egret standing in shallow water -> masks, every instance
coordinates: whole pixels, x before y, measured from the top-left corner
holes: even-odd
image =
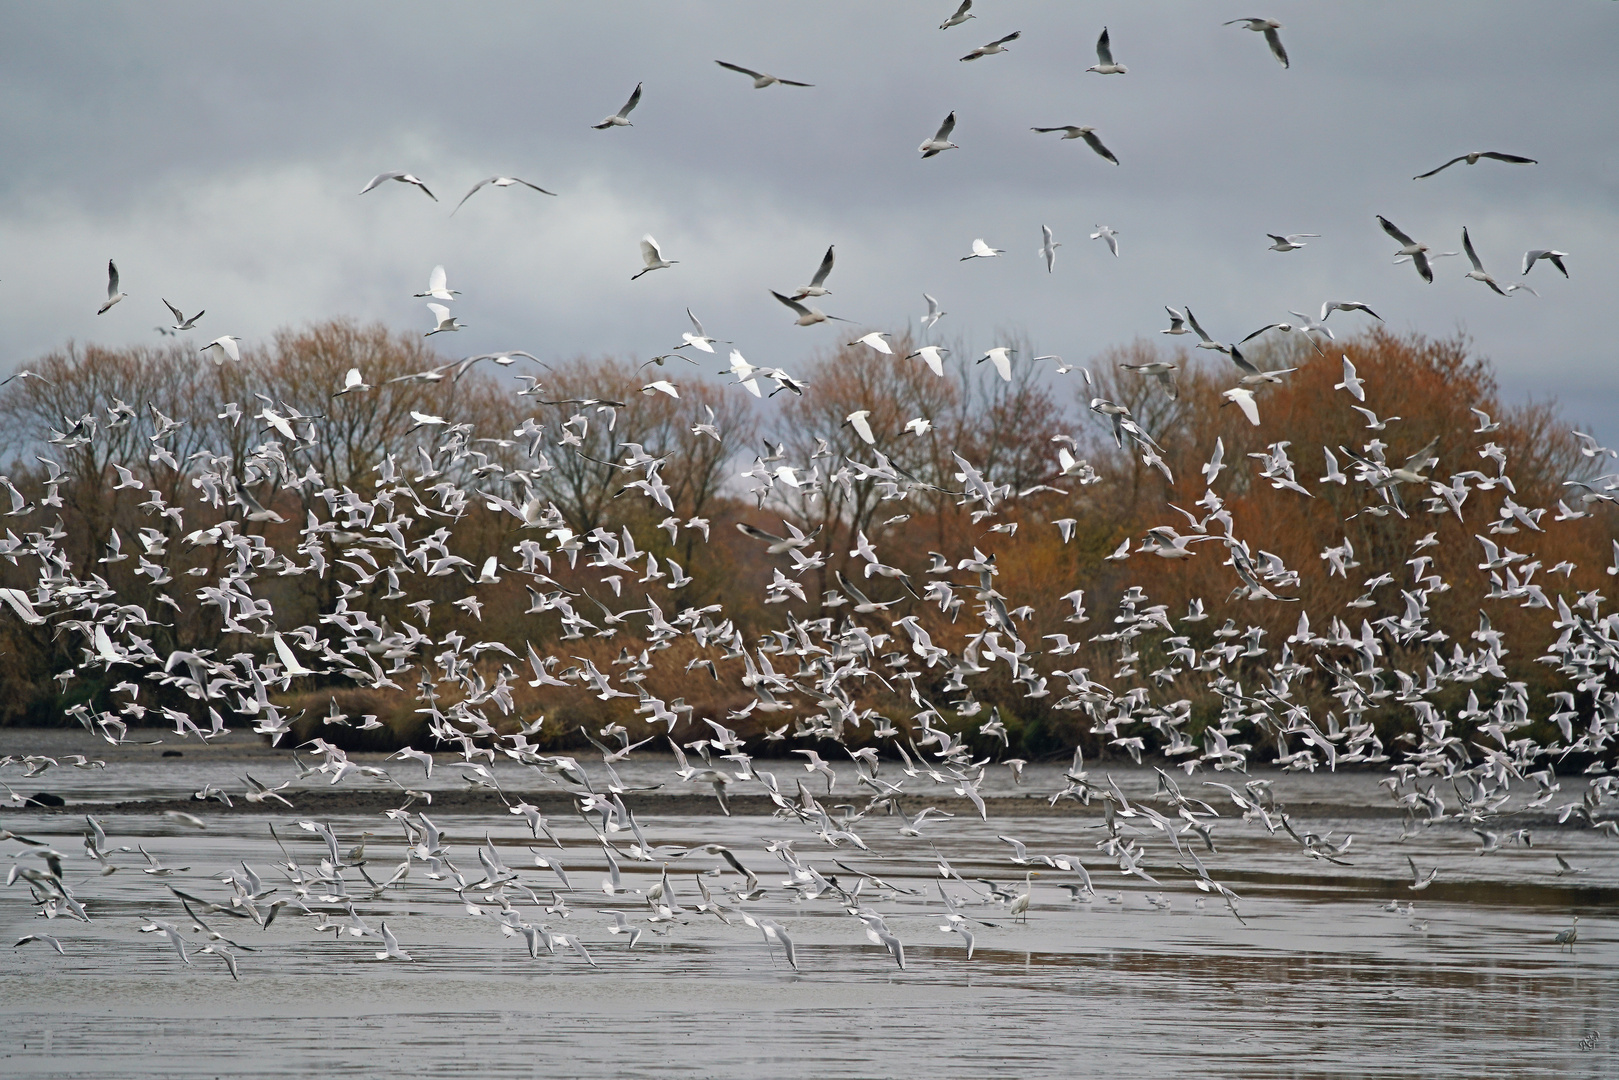
[[[1032,876],[1039,876],[1037,871],[1026,871],[1024,891],[1015,897],[1010,904],[1009,913],[1015,918],[1019,918],[1026,922],[1032,896]]]

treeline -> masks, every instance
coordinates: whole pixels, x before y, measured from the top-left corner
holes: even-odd
[[[338,321],[280,333],[237,363],[212,364],[182,345],[114,350],[71,346],[36,361],[0,394],[13,507],[0,579],[30,593],[40,575],[20,557],[52,535],[62,577],[100,584],[155,652],[268,653],[266,629],[321,628],[334,611],[364,610],[380,623],[473,642],[490,685],[537,655],[636,665],[649,599],[668,614],[706,608],[752,642],[782,647],[794,619],[851,619],[904,645],[892,622],[907,616],[956,656],[983,627],[957,565],[992,557],[994,587],[1017,622],[1017,637],[1038,653],[1064,633],[1080,647],[1048,655],[1046,671],[1083,668],[1121,694],[1138,685],[1179,697],[1199,728],[1222,708],[1205,676],[1171,662],[1177,636],[1203,651],[1259,629],[1251,677],[1262,680],[1304,612],[1358,626],[1400,614],[1413,573],[1444,579],[1425,612],[1438,633],[1469,651],[1484,632],[1510,641],[1500,672],[1471,687],[1480,697],[1521,682],[1536,700],[1559,679],[1537,660],[1557,633],[1539,605],[1494,599],[1476,533],[1533,549],[1536,591],[1548,599],[1599,589],[1616,520],[1611,505],[1563,484],[1600,471],[1547,405],[1504,406],[1485,363],[1466,344],[1376,331],[1321,352],[1301,339],[1253,355],[1262,366],[1298,369],[1258,391],[1258,428],[1220,396],[1235,370],[1141,341],[1050,379],[1022,351],[1007,380],[957,354],[939,377],[900,339],[889,357],[859,345],[831,350],[794,374],[806,387],[755,399],[706,354],[704,379],[673,358],[657,369],[607,357],[550,364],[512,355],[459,364],[410,335]],[[165,722],[167,708],[206,724],[206,706],[155,679],[132,704],[115,668],[85,666],[81,640],[56,625],[0,619],[0,724],[60,724],[76,704],[126,712],[130,722]],[[1004,722],[1006,746],[1032,754],[1115,741],[1084,712],[1057,708],[1060,690],[999,678],[991,665],[964,694],[943,668],[866,682],[859,700],[902,722],[926,699],[987,745],[1003,746],[990,710]],[[362,691],[338,678],[282,699],[307,711],[299,730],[356,743],[420,739],[428,663],[416,682]],[[1197,544],[1193,558],[1109,557],[1153,526],[1218,536],[1204,497],[1211,486],[1252,552],[1287,568],[1274,600],[1228,599],[1240,582],[1220,541]],[[539,740],[560,744],[610,721],[644,732],[635,699],[603,701],[582,689],[518,685],[487,721],[507,729],[547,713]],[[755,695],[681,641],[644,671],[650,692],[718,719]],[[1404,458],[1433,443],[1433,481],[1466,489],[1448,501],[1424,484],[1399,484],[1396,511],[1355,483],[1324,483],[1326,452]],[[786,521],[812,535],[825,563],[801,571],[734,527],[741,521],[780,534]],[[1158,450],[1115,444],[1111,420],[1088,407],[1095,398],[1123,405]],[[1121,642],[1111,634],[1122,597],[1134,612],[1160,605],[1168,626]],[[1383,429],[1372,431],[1341,389],[1343,354],[1355,363]],[[992,520],[964,496],[964,462],[1000,497]],[[376,735],[318,727],[328,710],[383,718]],[[550,587],[568,591],[590,628],[535,608]],[[1118,364],[1175,361],[1178,395]],[[1393,699],[1374,718],[1392,743],[1411,721]],[[1279,443],[1308,494],[1273,484]],[[852,615],[839,574],[885,609]],[[860,537],[906,578],[867,573]],[[399,559],[389,529],[410,531],[421,561]],[[951,566],[956,596],[927,591],[940,563]],[[657,493],[646,486],[636,459],[662,459]],[[277,554],[251,565],[225,535]],[[222,580],[251,579],[251,599],[220,595]],[[1219,439],[1225,467],[1210,483],[1203,468]],[[333,396],[354,368],[369,388]],[[678,383],[680,398],[642,387],[660,377]],[[873,446],[845,418],[865,409]],[[629,571],[590,565],[634,551]],[[1061,596],[1082,589],[1088,623]],[[1307,690],[1331,706],[1325,675]],[[1411,645],[1409,662],[1439,643],[1431,638]],[[1209,618],[1181,622],[1200,600]],[[757,734],[762,717],[730,722]],[[770,587],[785,575],[804,593]]]

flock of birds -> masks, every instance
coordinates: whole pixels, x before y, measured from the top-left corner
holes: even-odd
[[[1237,824],[1263,830],[1306,860],[1349,864],[1352,842],[1305,829],[1247,768],[1258,744],[1285,770],[1380,768],[1407,837],[1441,824],[1472,827],[1486,855],[1533,840],[1507,816],[1536,809],[1619,840],[1619,778],[1609,771],[1619,731],[1619,617],[1595,590],[1568,600],[1533,555],[1512,550],[1560,523],[1605,511],[1619,490],[1614,474],[1573,478],[1555,512],[1506,499],[1497,519],[1474,522],[1490,600],[1545,612],[1556,639],[1541,659],[1565,686],[1540,703],[1501,666],[1509,645],[1484,614],[1470,641],[1450,640],[1433,625],[1430,602],[1450,588],[1421,539],[1401,566],[1378,567],[1350,612],[1300,613],[1294,634],[1279,642],[1235,615],[1208,633],[1209,602],[1178,614],[1132,586],[1089,638],[1083,589],[1061,596],[1070,632],[1026,639],[1033,610],[998,592],[994,550],[908,572],[861,531],[835,588],[811,603],[801,577],[836,558],[813,529],[738,527],[777,561],[765,600],[782,610],[781,626],[750,642],[718,605],[684,606],[677,593],[693,579],[625,526],[578,534],[534,482],[596,422],[611,426],[622,403],[605,398],[546,400],[533,377],[525,393],[557,418],[532,417],[503,444],[510,466],[490,468],[471,424],[418,411],[419,465],[385,456],[370,494],[335,487],[306,462],[312,415],[267,398],[252,416],[266,437],[243,457],[194,455],[195,506],[169,504],[154,489],[140,505],[162,527],[141,529],[135,552],[109,537],[102,565],[133,560],[156,586],[172,582],[162,558],[207,547],[227,553],[219,576],[159,602],[215,607],[223,632],[261,643],[258,651],[157,650],[150,631],[160,614],[124,601],[98,573],[76,574],[51,514],[69,477],[47,448],[88,446],[117,426],[146,425],[152,462],[182,467],[165,449],[177,422],[119,401],[64,422],[46,438],[47,494],[33,503],[6,478],[12,506],[0,556],[38,573],[31,587],[0,590],[10,617],[77,642],[80,672],[123,673],[107,704],[77,703],[66,712],[115,746],[140,722],[173,722],[177,736],[214,741],[243,724],[278,745],[296,719],[275,697],[296,687],[350,685],[417,696],[437,747],[399,751],[391,768],[358,763],[325,736],[306,744],[318,765],[293,755],[302,778],[379,780],[398,790],[399,863],[389,878],[371,876],[376,840],[347,849],[326,823],[297,821],[320,846],[313,858],[283,844],[274,883],[245,862],[209,886],[140,846],[113,848],[99,819],[86,816],[83,869],[47,842],[8,831],[11,885],[23,883],[42,917],[90,921],[94,880],[124,869],[166,881],[173,908],[142,923],[190,965],[193,950],[219,957],[235,977],[242,945],[217,929],[224,920],[268,930],[283,908],[309,919],[312,932],[373,941],[377,960],[412,960],[393,927],[367,921],[363,909],[423,878],[529,950],[597,963],[581,933],[558,928],[592,890],[542,848],[524,874],[506,865],[494,841],[452,849],[407,771],[453,768],[468,784],[494,791],[535,841],[603,866],[605,932],[634,949],[646,930],[666,934],[694,915],[747,926],[800,967],[785,912],[816,901],[838,905],[902,969],[906,950],[881,909],[891,901],[926,902],[971,957],[984,914],[1026,919],[1040,873],[1088,901],[1102,872],[1158,885],[1170,871],[1241,919],[1239,894],[1218,876],[1217,839]],[[1077,750],[1049,803],[1100,808],[1082,852],[1036,852],[1003,835],[1016,883],[966,879],[939,855],[933,898],[848,864],[884,854],[880,831],[918,840],[958,815],[917,803],[953,797],[986,822],[985,776],[1026,762],[973,751],[1009,737],[1000,715],[974,698],[974,682],[1003,675],[1043,708],[1082,715],[1097,738],[1137,761],[1160,754],[1155,797],[1131,800]],[[647,838],[614,765],[655,751],[673,756],[673,779],[719,800],[744,792],[768,796],[781,831],[767,845],[785,876],[767,885],[729,846],[659,844]],[[1362,380],[1346,355],[1340,384],[1375,436],[1319,480],[1360,493],[1365,514],[1456,515],[1474,490],[1513,489],[1503,448],[1486,448],[1498,471],[1441,467],[1436,443],[1393,457]],[[1229,465],[1216,444],[1189,534],[1163,524],[1109,557],[1220,558],[1231,571],[1231,602],[1287,603],[1303,572],[1248,540],[1214,484]],[[515,574],[527,583],[531,613],[561,620],[556,650],[432,630],[431,599],[407,604],[416,621],[375,617],[366,603],[409,599],[411,581],[463,577],[460,611],[479,617],[479,589]],[[867,408],[846,417],[870,456],[787,461],[777,448],[740,476],[762,508],[867,483],[898,508],[925,487],[879,451]],[[586,688],[603,702],[627,698],[655,736],[638,740],[618,723],[582,733],[601,754],[599,766],[536,747],[544,716],[512,726],[514,688]],[[1239,347],[1263,332],[1298,332],[1324,350],[1334,311],[1379,317],[1362,302],[1335,301],[1229,344],[1207,335],[1190,309],[1169,309],[1168,335],[1192,334],[1237,369],[1225,398],[1260,426],[1256,393],[1289,373],[1259,369]],[[720,717],[651,694],[645,680],[673,645],[696,667],[748,691],[748,705]],[[281,627],[260,582],[304,573],[337,578],[341,599],[313,624]],[[570,797],[590,839],[566,845],[540,808],[501,789],[491,766],[499,759],[528,767],[539,784]],[[659,455],[620,443],[623,489],[656,503],[671,538],[710,524],[676,514]],[[446,522],[478,504],[509,519],[516,543],[497,556],[454,551]],[[957,497],[978,525],[1001,516],[1020,494],[957,452]],[[285,520],[251,493],[266,483],[299,491],[312,508],[293,548],[273,546],[256,526]],[[1167,474],[1161,444],[1123,404],[1092,399],[1118,441]],[[726,383],[759,398],[761,379],[799,396],[814,389],[782,369],[757,367],[732,350]],[[775,296],[803,327],[834,319],[806,303],[829,294],[830,246],[809,284]],[[781,780],[731,725],[767,719],[765,743],[804,741]],[[234,791],[210,784],[199,798],[293,806],[287,787],[244,778]],[[568,643],[621,632],[632,641],[611,672],[575,655]],[[1283,442],[1260,454],[1262,480],[1309,498]],[[442,266],[428,282],[433,335],[461,329]],[[1163,691],[1193,676],[1222,705],[1215,721],[1195,729],[1190,701]],[[1444,255],[1378,218],[1425,282]],[[1060,483],[1105,483],[1068,440],[1053,455]],[[858,804],[834,805],[830,745],[855,763]],[[404,378],[425,383],[458,377],[479,360],[510,366],[530,353],[477,355]],[[28,755],[0,760],[0,771],[99,766],[97,761]],[[719,343],[689,311],[692,329],[666,357],[714,354]],[[1362,565],[1348,539],[1320,553],[1328,574],[1347,577]],[[1383,709],[1405,710],[1415,729],[1387,747],[1373,722]],[[1582,791],[1566,796],[1556,766],[1574,754],[1591,761]],[[954,648],[933,640],[930,607],[970,627]],[[1290,64],[1274,19],[1231,21],[1262,36],[1278,63]],[[861,700],[878,684],[913,710],[904,724]],[[1035,128],[1084,142],[1107,162],[1119,162],[1090,126]],[[1532,166],[1532,159],[1494,151],[1463,154],[1416,179],[1482,160]],[[1118,650],[1113,671],[1064,665],[1096,643]],[[1504,296],[1522,287],[1492,278],[1463,231],[1472,277]],[[1301,700],[1305,683],[1323,678],[1338,706],[1324,715]],[[953,112],[918,151],[927,158],[955,148]],[[597,579],[597,592],[569,589],[551,576],[560,562]],[[721,61],[760,89],[810,85]],[[1174,362],[1124,365],[1174,393]],[[677,265],[649,235],[636,276]],[[1104,28],[1092,73],[1125,76]],[[881,331],[860,336],[874,363],[901,363]],[[455,209],[486,187],[546,190],[519,177],[493,176],[470,188]],[[1008,33],[960,57],[968,63],[1006,53],[1020,34]],[[141,703],[150,684],[187,697],[190,710]],[[411,172],[381,172],[361,194],[395,181],[437,196]],[[1469,687],[1466,706],[1450,715],[1431,700],[1452,687]],[[596,128],[629,127],[642,87]],[[217,362],[241,360],[236,336],[203,347]],[[1544,259],[1567,276],[1564,251],[1528,251],[1522,273]],[[339,714],[334,701],[324,732],[381,724]],[[998,346],[982,358],[1009,380],[1014,350]],[[1529,731],[1546,706],[1560,738],[1538,742]],[[1618,454],[1581,434],[1584,456],[1598,467]],[[357,367],[330,398],[372,392]],[[1426,890],[1441,871],[1411,863],[1410,891]],[[127,297],[111,263],[104,314]],[[1560,853],[1547,852],[1547,874],[1583,874]],[[1315,234],[1271,235],[1276,252],[1294,251]],[[122,488],[145,489],[133,463],[116,466]],[[942,377],[942,348],[910,353]],[[59,937],[35,932],[19,940],[65,951]],[[657,379],[642,391],[679,397],[674,379]],[[1164,655],[1161,669],[1138,670],[1149,644]],[[1045,229],[1040,255],[1051,270],[1058,244]],[[199,322],[165,300],[179,332]],[[976,18],[965,0],[940,29]],[[980,238],[965,259],[1003,255]],[[1118,234],[1102,225],[1094,235],[1119,255]],[[202,817],[171,810],[178,826],[206,827]],[[670,871],[708,863],[680,887]],[[989,523],[979,546],[1013,529]],[[928,329],[946,313],[928,296]],[[1573,949],[1573,924],[1550,940]],[[1076,521],[1051,522],[1068,543]],[[1500,427],[1481,411],[1476,434]],[[712,422],[692,434],[723,439]]]

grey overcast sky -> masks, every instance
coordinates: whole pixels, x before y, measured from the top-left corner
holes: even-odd
[[[658,353],[679,342],[687,306],[755,362],[787,366],[850,331],[833,323],[801,330],[766,291],[804,284],[829,243],[839,256],[822,308],[869,328],[904,330],[932,292],[950,313],[939,328],[984,347],[1013,332],[1076,361],[1164,326],[1162,304],[1187,305],[1224,341],[1332,298],[1367,301],[1397,330],[1469,334],[1496,364],[1509,399],[1557,396],[1571,421],[1619,438],[1619,374],[1612,331],[1619,280],[1619,7],[1607,0],[1558,3],[980,2],[967,25],[939,31],[955,2],[613,3],[6,3],[0,65],[0,368],[8,370],[70,339],[111,344],[156,341],[164,296],[189,312],[206,307],[196,344],[229,332],[251,343],[278,327],[341,315],[426,331],[420,292],[434,263],[446,264],[465,332],[434,339],[450,352],[522,347],[541,356]],[[1437,250],[1458,250],[1465,224],[1493,274],[1515,282],[1527,247],[1566,250],[1571,281],[1543,263],[1527,279],[1542,295],[1502,298],[1464,277],[1465,258],[1440,259],[1432,286],[1397,264],[1374,215],[1383,214]],[[1539,159],[1536,166],[1459,165],[1420,183],[1411,177],[1467,150],[1501,150]],[[1278,18],[1293,65],[1284,71],[1257,34],[1221,22],[1249,14]],[[1029,127],[1093,124],[1122,165]],[[452,218],[450,209],[477,179],[514,174],[560,193],[484,189]],[[632,282],[641,235],[650,231],[679,265]],[[716,58],[816,84],[755,91]],[[958,149],[921,161],[916,147],[954,109]],[[434,188],[439,204],[398,183],[356,195],[375,172],[410,170]],[[1104,23],[1128,76],[1086,74]],[[646,88],[632,128],[594,131],[640,81]],[[98,318],[108,257],[117,259],[130,298]],[[1323,234],[1292,254],[1268,252],[1265,232]],[[1062,241],[1054,275],[1035,256],[1043,223]],[[959,63],[971,48],[1019,30],[1007,54]],[[1000,260],[957,261],[977,236],[1008,252]],[[1119,231],[1120,258],[1086,237],[1099,222]]]

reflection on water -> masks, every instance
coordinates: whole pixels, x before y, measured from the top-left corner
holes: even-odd
[[[1619,886],[1619,846],[1589,830],[1555,829],[1530,848],[1480,856],[1471,830],[1443,825],[1400,843],[1398,820],[1309,820],[1315,832],[1356,833],[1346,866],[1303,859],[1287,836],[1229,820],[1205,863],[1241,896],[1239,923],[1218,899],[1195,890],[1170,844],[1150,838],[1145,868],[1160,884],[1125,877],[1098,851],[1093,818],[954,819],[913,838],[898,836],[900,817],[863,823],[870,852],[824,846],[796,826],[761,817],[636,817],[655,846],[728,845],[768,892],[733,907],[783,923],[797,944],[798,974],[750,928],[696,913],[698,873],[716,894],[743,881],[718,855],[699,852],[667,862],[681,916],[655,926],[645,899],[666,864],[620,861],[626,895],[606,896],[604,851],[580,820],[553,820],[567,850],[534,844],[519,818],[435,816],[452,859],[473,882],[485,833],[540,902],[507,890],[522,919],[580,937],[597,968],[564,949],[532,960],[521,938],[502,937],[488,893],[428,880],[418,863],[405,885],[354,907],[367,928],[387,922],[415,963],[377,962],[378,941],[315,929],[322,919],[286,908],[268,931],[220,914],[204,921],[257,952],[238,951],[242,980],[234,983],[218,958],[194,952],[188,969],[160,935],[136,932],[145,916],[189,925],[166,884],[223,903],[244,858],[282,898],[293,894],[267,826],[271,820],[302,867],[317,866],[325,844],[296,825],[297,815],[211,816],[204,832],[154,814],[105,814],[110,847],[143,845],[180,874],[150,877],[139,854],[114,853],[119,872],[100,878],[80,851],[78,815],[7,813],[5,826],[70,854],[65,875],[94,921],[39,920],[21,883],[0,894],[0,928],[59,935],[67,957],[33,943],[0,956],[0,1075],[11,1076],[196,1077],[227,1075],[732,1076],[835,1074],[857,1076],[1096,1075],[1203,1077],[1611,1076],[1619,1053],[1619,988],[1611,974],[1619,952],[1607,918]],[[849,890],[864,871],[894,888],[861,885],[859,901],[882,913],[907,950],[903,972],[832,896],[804,902],[782,887],[787,867],[765,844],[796,837],[798,857]],[[1034,853],[1079,853],[1094,876],[1095,896],[1071,899],[1072,875],[1041,866],[1025,925],[976,878],[1021,892],[1026,878],[998,834],[1020,839]],[[385,817],[349,815],[329,821],[345,851],[368,831],[366,870],[379,879],[404,859],[401,833]],[[977,925],[974,959],[943,924],[936,884],[941,856],[963,879],[946,886]],[[568,918],[544,913],[559,879],[534,864],[529,848],[566,866]],[[647,931],[634,949],[608,931],[610,906]],[[1430,888],[1412,892],[1406,857],[1442,872]],[[1576,911],[1583,916],[1573,954],[1550,943]],[[1550,844],[1586,874],[1553,876]],[[310,908],[347,924],[344,907],[310,900]],[[13,840],[0,846],[22,866],[38,865]]]

